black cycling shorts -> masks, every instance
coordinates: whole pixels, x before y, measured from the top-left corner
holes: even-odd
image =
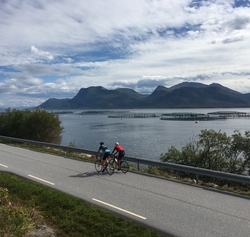
[[[121,160],[125,155],[125,151],[120,151],[118,155],[118,160]]]
[[[110,152],[107,152],[103,154],[103,160],[106,160],[107,157],[111,155]]]

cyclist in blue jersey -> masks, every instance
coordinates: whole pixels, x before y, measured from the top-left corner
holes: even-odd
[[[101,161],[103,169],[102,171],[104,171],[106,167],[106,161],[105,163],[106,159],[110,156],[110,150],[106,145],[105,147],[104,142],[100,142],[100,146],[97,152],[97,156],[99,153],[103,153],[102,159]]]

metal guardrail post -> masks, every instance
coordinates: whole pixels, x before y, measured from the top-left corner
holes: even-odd
[[[199,180],[199,176],[197,172],[196,174],[196,184],[198,184]]]

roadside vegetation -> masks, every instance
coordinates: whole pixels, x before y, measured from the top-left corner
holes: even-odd
[[[61,134],[64,128],[61,126],[61,122],[59,119],[59,115],[42,110],[43,109],[28,110],[22,111],[24,110],[10,109],[6,109],[5,111],[0,113],[0,135],[31,140],[45,142],[49,143],[60,144],[62,139]]]
[[[218,132],[212,130],[201,130],[201,133],[195,138],[188,143],[180,150],[179,150],[173,146],[169,148],[167,152],[160,157],[161,161],[191,166],[219,171],[232,173],[242,175],[250,175],[250,131],[247,131],[243,134],[236,130],[232,136],[227,136],[227,134],[220,131]]]
[[[243,134],[236,130],[231,136],[227,136],[226,133],[220,132],[222,131],[217,132],[211,129],[212,130],[202,130],[200,134],[188,143],[180,150],[174,147],[169,148],[167,152],[160,157],[161,161],[190,166],[230,173],[249,176],[250,174],[250,131],[247,131]],[[202,176],[199,176],[200,181],[207,184],[211,183],[215,186],[226,187],[232,187],[249,193],[250,185],[240,183],[231,181]],[[194,174],[190,174],[183,172],[175,171],[167,171],[173,176],[184,178],[195,179]],[[157,169],[160,171],[164,172],[164,169]]]

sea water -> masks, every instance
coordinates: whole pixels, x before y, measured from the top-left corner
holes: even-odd
[[[73,113],[59,114],[59,118],[64,129],[61,145],[67,145],[72,142],[76,147],[90,150],[97,151],[100,143],[102,140],[111,150],[117,140],[124,148],[127,156],[159,161],[161,154],[165,154],[172,145],[180,149],[197,136],[203,129],[212,129],[216,131],[226,132],[227,135],[232,135],[235,129],[243,133],[250,129],[250,118],[243,118],[207,121],[182,121],[160,120],[160,115],[167,113],[202,113],[206,114],[210,112],[225,111],[234,111],[250,113],[250,108],[233,108],[227,109],[223,108],[219,109],[137,109],[122,111],[124,110],[108,110],[103,110],[102,113],[92,113],[82,114],[80,113],[92,110],[69,110]],[[113,112],[116,113],[135,113],[139,114],[148,113],[155,113],[158,117],[144,118],[109,118],[108,115]],[[102,110],[93,110],[93,112]]]

